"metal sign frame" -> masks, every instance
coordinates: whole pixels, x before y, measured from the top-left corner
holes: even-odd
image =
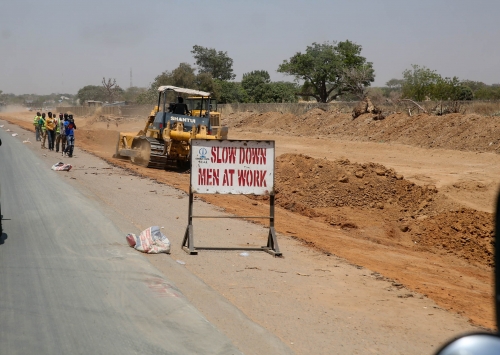
[[[190,162],[191,166],[190,175],[189,203],[188,212],[188,224],[185,231],[181,248],[190,255],[197,255],[199,250],[236,250],[259,251],[264,251],[276,257],[281,257],[282,255],[279,249],[275,228],[275,204],[274,181],[274,170],[272,173],[273,182],[272,187],[273,187],[269,192],[269,199],[270,203],[269,216],[199,216],[193,215],[194,195],[195,192],[192,186],[193,170],[193,164],[194,154],[191,154]],[[195,247],[194,240],[193,219],[203,219],[205,218],[228,218],[251,219],[269,219],[269,231],[266,246],[259,247],[208,247],[204,246],[200,247]],[[190,152],[193,153],[193,141],[206,141],[214,142],[214,140],[192,140],[190,144]],[[267,142],[272,143],[273,153],[272,160],[274,169],[274,159],[275,161],[274,151],[275,141],[264,141]],[[263,141],[240,140],[241,141],[233,140],[229,141],[238,143],[247,142],[261,142]],[[221,140],[220,142],[229,142],[226,140]],[[245,194],[240,192],[235,194]]]

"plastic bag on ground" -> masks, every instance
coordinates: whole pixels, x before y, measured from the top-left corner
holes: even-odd
[[[141,232],[139,236],[135,236],[135,244],[134,248],[139,251],[151,254],[164,253],[170,253],[170,242],[166,236],[160,231],[160,227],[156,226],[152,226]],[[129,240],[130,233],[127,237],[127,240]],[[128,241],[130,246],[131,242]]]
[[[70,171],[72,167],[73,166],[69,164],[65,164],[62,162],[61,162],[54,164],[51,168],[52,170],[59,171]]]

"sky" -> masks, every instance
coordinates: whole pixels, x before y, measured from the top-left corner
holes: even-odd
[[[84,0],[0,0],[0,88],[4,93],[25,94],[75,93],[85,85],[100,85],[103,77],[115,79],[123,89],[130,87],[130,70],[132,70],[132,86],[148,87],[162,71],[175,69],[182,61],[194,65],[192,46],[198,45],[226,52],[234,60],[233,69],[238,82],[243,74],[255,70],[268,70],[272,80],[293,81],[293,77],[276,72],[280,64],[313,43],[350,40],[362,46],[361,55],[374,64],[376,78],[372,86],[383,86],[391,78],[402,78],[402,72],[415,64],[435,70],[443,76],[479,81],[489,84],[500,83],[500,0],[420,0],[416,1],[394,0],[231,0]]]

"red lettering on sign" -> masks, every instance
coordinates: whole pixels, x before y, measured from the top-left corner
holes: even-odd
[[[239,160],[240,164],[246,164],[265,165],[267,161],[267,149],[263,148],[240,148],[240,158]]]
[[[233,179],[234,169],[224,169],[224,172],[222,186],[233,186]]]
[[[219,170],[217,169],[209,169],[199,168],[198,177],[198,185],[203,186],[201,185],[210,186],[214,185],[218,186],[219,184]]]
[[[234,147],[222,147],[224,148],[216,147],[212,147],[211,150],[211,162],[214,163],[235,164],[236,162],[236,148]]]
[[[213,164],[216,160],[216,156],[218,154],[216,153],[217,147],[212,147],[211,150],[211,161]]]
[[[267,171],[266,170],[262,170],[261,172],[260,170],[259,181],[259,186],[263,187],[267,187],[266,179],[265,179]]]
[[[261,187],[268,187],[265,179],[267,171],[265,170],[238,170],[238,186]]]
[[[205,174],[206,169],[200,168],[199,167],[198,176],[198,185],[205,185],[206,177],[206,172]]]

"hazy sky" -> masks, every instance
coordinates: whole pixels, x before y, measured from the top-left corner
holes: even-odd
[[[375,64],[376,80],[373,86],[383,86],[390,78],[401,78],[404,70],[415,64],[433,69],[442,75],[480,81],[490,84],[500,82],[500,0],[421,0],[415,1],[393,0],[308,0],[232,0],[143,0],[139,1],[123,0],[0,0],[0,91],[17,94],[27,93],[46,94],[55,92],[75,94],[84,85],[100,85],[103,76],[114,78],[123,89],[130,86],[130,67],[133,72],[133,85],[147,87],[162,71],[175,69],[181,62],[195,63],[191,51],[194,44],[226,51],[234,61],[235,80],[241,80],[242,74],[254,70],[267,70],[273,80],[294,80],[276,72],[278,65],[313,42],[352,40],[363,47],[362,55]]]

